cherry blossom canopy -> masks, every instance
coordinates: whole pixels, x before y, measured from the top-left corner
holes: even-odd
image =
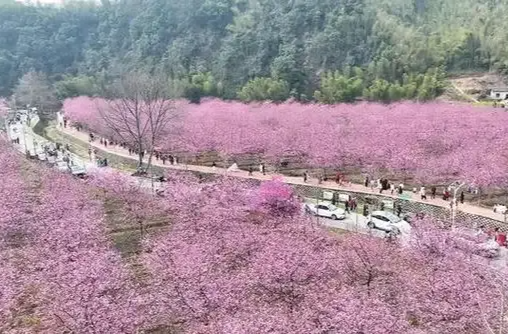
[[[281,104],[262,103],[249,105],[236,102],[210,100],[197,105],[179,101],[176,106],[187,111],[179,131],[173,131],[161,145],[170,150],[178,148],[193,152],[215,151],[226,156],[247,153],[259,153],[265,160],[278,161],[284,156],[302,160],[310,166],[328,167],[355,166],[409,172],[422,181],[453,181],[460,180],[483,185],[504,185],[508,178],[508,114],[502,109],[485,108],[439,103],[401,103],[386,105],[365,103],[353,104],[325,105],[289,103]],[[94,131],[107,135],[107,129],[103,128],[96,106],[104,101],[81,97],[65,101],[64,112],[71,120],[87,125]]]

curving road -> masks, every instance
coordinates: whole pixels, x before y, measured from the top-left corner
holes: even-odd
[[[335,183],[330,181],[319,183],[317,179],[310,179],[304,183],[302,177],[293,177],[282,175],[271,174],[263,175],[259,172],[255,172],[250,176],[247,171],[240,170],[235,172],[228,173],[225,169],[194,165],[172,165],[168,164],[164,165],[161,161],[154,160],[151,164],[164,168],[196,171],[205,173],[216,174],[227,174],[242,178],[252,178],[260,180],[270,180],[275,176],[282,178],[284,182],[297,185],[312,185],[326,189],[330,189],[340,191],[350,191],[367,194],[378,194],[378,190],[365,187],[359,184],[350,184],[346,186],[340,186]],[[459,205],[457,209],[464,212],[485,217],[499,221],[504,223],[504,215],[499,213],[494,213],[491,209],[477,206],[467,202]],[[449,201],[442,200],[439,196],[434,199],[421,200],[418,195],[406,190],[401,197],[416,202],[431,204],[449,209]],[[135,161],[137,160],[135,156],[130,155],[127,150],[118,146],[112,146],[105,147],[97,142],[90,144],[103,151]],[[58,130],[84,143],[88,143],[88,134],[69,128],[59,128]],[[389,199],[398,199],[399,195],[391,195],[386,192],[382,194]]]

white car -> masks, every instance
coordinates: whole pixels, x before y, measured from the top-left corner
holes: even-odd
[[[37,158],[42,161],[43,161],[47,160],[47,157],[46,153],[42,152],[37,152]]]
[[[507,207],[505,205],[497,204],[495,206],[494,204],[493,210],[496,214],[497,213],[505,214],[507,210]]]
[[[345,209],[339,208],[332,204],[327,204],[321,203],[316,205],[314,204],[305,204],[305,211],[314,215],[324,217],[330,218],[335,220],[340,219],[346,219],[346,214]]]
[[[48,155],[47,158],[47,162],[50,164],[55,164],[57,161],[57,157],[56,157],[53,155]]]
[[[405,225],[409,223],[400,218],[396,215],[390,212],[384,211],[374,211],[366,218],[368,219],[367,226],[373,229],[378,229],[387,232],[393,232],[397,234],[401,233],[402,230],[406,230]]]
[[[55,165],[55,168],[62,172],[66,172],[69,171],[69,168],[67,163],[63,161],[57,161]]]
[[[28,150],[28,153],[31,159],[33,159],[37,158],[37,154],[36,152],[32,150]]]
[[[70,166],[69,169],[72,175],[77,176],[83,176],[86,174],[86,170],[84,167],[76,165],[72,165],[74,166]]]

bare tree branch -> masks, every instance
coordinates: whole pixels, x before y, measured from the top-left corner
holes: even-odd
[[[117,139],[127,144],[137,151],[139,168],[143,166],[144,152],[148,153],[147,165],[143,170],[148,170],[151,165],[151,159],[156,148],[171,131],[175,121],[179,118],[180,114],[169,97],[168,81],[161,77],[153,76],[140,72],[134,72],[123,76],[116,86],[106,107],[99,108],[102,117],[106,126]]]

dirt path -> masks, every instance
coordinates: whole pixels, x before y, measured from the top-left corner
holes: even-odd
[[[476,103],[480,102],[475,98],[467,94],[459,87],[452,81],[451,80],[451,84],[453,88],[454,89],[462,96],[466,98],[468,100],[475,103]]]

